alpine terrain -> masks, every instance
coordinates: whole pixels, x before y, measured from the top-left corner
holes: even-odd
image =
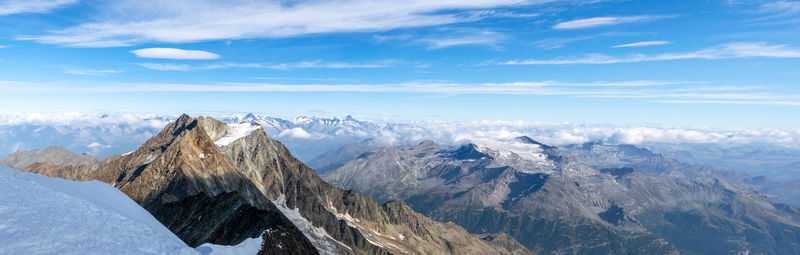
[[[524,136],[508,140],[481,140],[450,148],[443,148],[430,141],[407,147],[385,147],[365,153],[324,175],[324,179],[342,188],[353,189],[380,201],[403,199],[414,209],[436,220],[453,221],[473,233],[507,233],[535,252],[551,254],[793,254],[800,251],[800,210],[771,200],[738,181],[733,177],[716,177],[722,171],[707,167],[688,167],[646,150],[626,145],[587,144],[563,149],[546,145]],[[619,148],[633,150],[639,154],[629,155]],[[642,158],[642,152],[653,157]]]
[[[192,247],[213,247],[221,251],[220,245],[260,243],[259,254],[523,254],[531,253],[512,238],[502,234],[472,235],[456,224],[437,222],[415,212],[399,199],[380,204],[351,190],[343,190],[326,183],[313,170],[294,158],[286,147],[269,137],[258,124],[246,123],[227,124],[208,117],[193,118],[183,114],[133,152],[117,156],[112,156],[94,165],[75,164],[67,159],[56,162],[44,160],[13,160],[9,158],[5,162],[30,162],[30,164],[14,163],[21,170],[76,180],[97,180],[111,184],[142,206],[178,237]],[[14,158],[23,159],[30,156],[23,153],[14,154]]]

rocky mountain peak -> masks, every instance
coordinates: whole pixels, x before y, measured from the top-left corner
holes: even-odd
[[[412,153],[417,154],[421,154],[433,153],[441,151],[443,149],[437,144],[431,140],[425,140],[406,150]]]
[[[468,143],[459,147],[452,152],[452,156],[457,159],[462,160],[467,160],[465,159],[474,160],[480,159],[489,157],[491,156],[481,151],[479,145],[472,143]]]
[[[84,166],[90,166],[98,163],[101,161],[98,157],[91,155],[74,153],[61,146],[52,146],[45,149],[25,151],[20,150],[13,153],[1,161],[0,162],[1,163],[17,169],[36,163],[44,163],[49,162],[55,165]]]
[[[527,136],[520,136],[515,138],[517,141],[529,144],[533,144],[538,145],[543,149],[547,149],[554,148],[553,146],[550,146],[537,141]]]

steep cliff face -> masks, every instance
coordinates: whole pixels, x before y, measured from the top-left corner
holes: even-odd
[[[269,138],[258,125],[249,123],[227,124],[205,117],[193,118],[183,115],[145,143],[137,150],[127,154],[111,157],[83,172],[70,175],[74,179],[82,180],[95,179],[112,184],[140,204],[189,245],[196,246],[204,243],[236,244],[250,238],[262,237],[264,243],[261,253],[280,252],[295,252],[299,254],[459,254],[465,252],[483,254],[525,254],[528,250],[521,250],[511,242],[491,242],[472,235],[454,224],[442,224],[415,213],[401,202],[390,203],[382,206],[370,199],[354,192],[339,189],[325,182],[312,170],[293,157],[282,144]]]
[[[470,144],[450,149],[439,149],[426,143],[413,148],[384,148],[366,153],[323,177],[339,187],[354,189],[378,200],[403,199],[416,210],[436,220],[453,221],[473,233],[505,232],[514,237],[531,250],[543,253],[586,253],[599,254],[652,253],[732,253],[743,250],[770,254],[799,251],[797,239],[792,239],[799,233],[797,209],[776,203],[740,184],[713,177],[716,172],[705,168],[684,169],[678,164],[663,157],[634,148],[627,148],[623,151],[596,149],[601,155],[580,155],[585,159],[594,159],[610,168],[596,168],[582,163],[570,154],[554,147],[543,145],[525,137],[486,144]],[[630,153],[647,154],[646,158],[636,158]]]

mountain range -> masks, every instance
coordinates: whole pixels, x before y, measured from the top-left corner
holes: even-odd
[[[636,146],[593,143],[561,147],[549,146],[524,136],[505,140],[484,140],[453,147],[443,147],[429,140],[413,146],[387,146],[364,153],[339,167],[324,174],[323,178],[338,187],[355,190],[379,201],[403,199],[414,209],[436,220],[455,222],[473,233],[506,232],[533,251],[546,254],[578,253],[583,254],[742,254],[793,254],[800,250],[800,212],[797,208],[773,201],[743,183],[748,175],[718,170],[712,167],[685,164]]]
[[[791,132],[763,131],[724,131],[692,130],[622,127],[580,124],[498,122],[486,121],[470,123],[456,123],[428,121],[393,122],[360,120],[351,116],[339,117],[311,117],[279,118],[251,113],[223,115],[216,118],[227,123],[247,122],[260,124],[267,134],[290,149],[295,157],[323,172],[326,166],[317,164],[317,159],[326,158],[322,154],[351,143],[372,139],[374,144],[387,145],[408,145],[431,139],[442,145],[453,146],[477,136],[494,135],[524,134],[560,146],[583,143],[587,141],[599,141],[611,144],[624,144],[637,141],[639,146],[690,164],[701,164],[768,178],[776,188],[790,193],[791,183],[800,179],[800,148],[791,146],[796,139]],[[135,149],[178,117],[177,115],[147,115],[113,114],[67,116],[30,113],[18,114],[0,113],[0,158],[16,151],[38,149],[54,146],[61,146],[71,151],[105,157],[125,153]],[[684,131],[695,137],[701,136],[715,137],[718,141],[665,139]],[[645,131],[656,134],[652,140],[634,138],[629,136]]]
[[[310,168],[292,156],[286,147],[266,134],[260,125],[247,122],[230,124],[206,117],[192,118],[183,114],[133,152],[109,157],[96,164],[78,164],[60,157],[39,158],[43,153],[39,151],[17,154],[5,160],[21,170],[75,180],[98,180],[112,185],[134,200],[188,245],[194,247],[214,247],[210,245],[241,245],[254,242],[260,244],[259,254],[402,254],[527,254],[531,252],[505,234],[472,235],[457,225],[450,223],[439,223],[417,213],[400,200],[394,200],[380,204],[353,191],[339,189],[325,182]],[[60,151],[55,148],[43,151]]]

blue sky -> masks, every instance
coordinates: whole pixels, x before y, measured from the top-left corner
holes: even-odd
[[[303,115],[329,116],[350,114],[368,119],[514,120],[750,128],[800,129],[800,23],[800,1],[596,1],[455,0],[441,1],[162,1],[0,0],[0,112],[57,112],[214,113],[255,112],[284,117]]]

